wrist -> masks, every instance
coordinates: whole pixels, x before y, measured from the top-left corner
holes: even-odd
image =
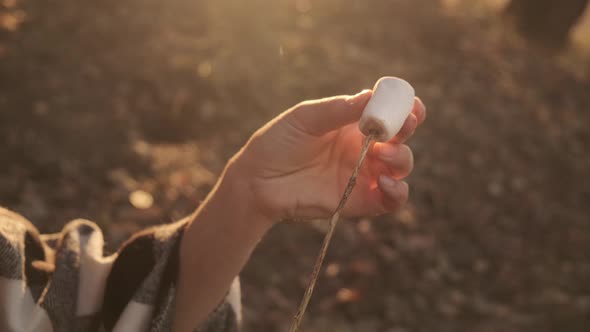
[[[263,233],[267,232],[274,224],[278,217],[276,213],[260,202],[255,192],[252,176],[250,176],[245,168],[232,158],[226,167],[210,196],[207,203],[217,206],[222,209],[230,209],[236,217],[236,221],[248,227]]]
[[[249,184],[237,170],[232,167],[230,163],[212,191],[193,215],[181,240],[179,256],[180,262],[176,303],[175,324],[176,330],[186,330],[200,324],[227,293],[232,281],[242,268],[258,243],[272,225],[272,219],[259,211],[251,201]]]

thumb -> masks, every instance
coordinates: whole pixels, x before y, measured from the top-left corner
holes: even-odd
[[[309,134],[319,136],[327,133],[359,120],[365,107],[372,95],[372,90],[364,90],[355,95],[347,95],[324,98],[325,99],[312,100],[301,103],[290,110],[287,115],[287,120],[292,122],[294,126]]]

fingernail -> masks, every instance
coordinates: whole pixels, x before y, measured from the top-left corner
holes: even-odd
[[[380,144],[378,150],[378,158],[382,160],[383,161],[390,161],[394,159],[397,151],[397,149],[393,146],[389,144]]]
[[[385,175],[380,175],[379,180],[379,182],[380,186],[388,188],[392,188],[396,186],[396,181],[389,177]]]
[[[426,111],[426,106],[423,101],[422,101],[420,97],[416,97],[416,98],[420,103],[425,111]]]

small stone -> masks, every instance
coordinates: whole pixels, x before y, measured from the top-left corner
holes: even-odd
[[[375,264],[375,263],[366,259],[356,259],[350,264],[350,269],[354,272],[360,275],[373,275],[377,272],[377,268]]]
[[[379,248],[379,255],[387,262],[392,262],[398,259],[399,255],[394,249],[386,245],[381,245]]]
[[[482,166],[484,163],[484,157],[477,153],[472,153],[474,154],[469,155],[469,161],[472,166]]]
[[[357,225],[357,230],[362,234],[366,234],[370,232],[372,227],[371,225],[371,221],[368,219],[363,219],[359,221]]]
[[[335,263],[330,263],[326,268],[325,275],[330,278],[334,278],[334,277],[338,276],[339,272],[340,272],[340,268],[339,264]]]
[[[337,291],[336,297],[337,301],[341,303],[345,303],[356,302],[360,300],[361,296],[360,292],[359,291],[355,289],[346,288],[342,288]]]
[[[208,61],[204,61],[200,63],[199,63],[197,68],[197,72],[200,77],[203,78],[207,78],[212,74],[213,68],[212,63]]]
[[[214,102],[210,100],[206,100],[202,102],[199,113],[202,119],[204,120],[208,120],[213,118],[216,113],[217,108]]]
[[[33,110],[36,115],[42,116],[46,115],[49,111],[49,107],[47,103],[43,101],[36,101],[33,106]]]
[[[488,271],[489,269],[489,264],[486,260],[482,259],[477,259],[473,264],[473,270],[478,273],[484,273]]]
[[[453,291],[452,289],[449,295],[449,298],[451,302],[457,305],[461,305],[465,303],[466,302],[466,298],[465,294],[461,291],[457,289],[454,289]]]
[[[150,208],[153,204],[154,200],[152,195],[149,193],[145,191],[141,190],[137,190],[132,192],[129,196],[129,200],[130,202],[135,208],[140,209],[146,209]]]
[[[574,303],[576,308],[581,311],[586,311],[590,310],[590,296],[581,296],[577,298]]]
[[[410,226],[410,225],[414,225],[416,220],[414,212],[412,209],[406,206],[397,212],[396,216],[399,221],[403,224]]]
[[[497,197],[501,195],[504,191],[502,184],[496,181],[495,181],[488,184],[488,193],[492,196]]]
[[[523,191],[526,187],[527,183],[525,178],[521,177],[513,177],[511,181],[511,186],[513,190],[518,191]]]
[[[439,312],[443,315],[447,317],[455,317],[458,313],[458,308],[454,305],[448,302],[444,301],[439,301],[437,304],[437,308]]]

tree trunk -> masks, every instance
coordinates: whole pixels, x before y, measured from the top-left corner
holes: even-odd
[[[528,39],[543,46],[555,49],[564,47],[567,43],[570,31],[577,21],[582,15],[590,0],[511,0],[510,4],[506,7],[506,13],[514,22],[518,30]]]

